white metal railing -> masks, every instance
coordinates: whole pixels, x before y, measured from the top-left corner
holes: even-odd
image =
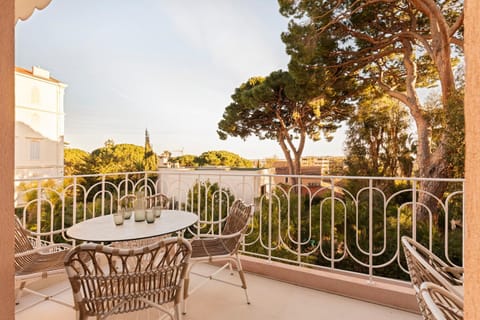
[[[16,180],[16,212],[29,227],[39,231],[45,240],[73,242],[64,235],[68,227],[89,218],[112,213],[117,210],[119,197],[141,191],[148,195],[160,192],[170,196],[172,208],[192,211],[199,215],[199,223],[187,233],[220,233],[222,224],[234,199],[239,198],[255,203],[256,209],[253,221],[242,247],[244,253],[262,258],[304,266],[344,270],[363,273],[370,276],[399,277],[407,271],[400,243],[401,235],[411,235],[453,265],[461,265],[463,252],[463,199],[464,181],[460,179],[436,179],[328,176],[305,175],[297,176],[269,174],[267,170],[245,171],[164,169],[157,172],[138,172],[62,177],[53,177]],[[441,197],[430,194],[421,188],[427,182],[438,182],[444,184],[445,191]]]

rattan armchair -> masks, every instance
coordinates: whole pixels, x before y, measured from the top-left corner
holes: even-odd
[[[145,197],[146,203],[146,208],[160,207],[162,209],[169,209],[170,207],[170,200],[168,196],[162,193],[158,193],[153,195]]]
[[[420,290],[422,297],[425,302],[425,305],[429,312],[429,320],[458,320],[463,319],[464,315],[463,308],[463,300],[458,297],[458,296],[435,284],[430,282],[425,282],[421,284]]]
[[[463,268],[452,266],[446,263],[426,248],[411,238],[404,235],[401,240],[403,246],[412,284],[415,291],[418,303],[421,311],[425,319],[430,319],[430,311],[426,307],[425,302],[420,292],[421,285],[425,282],[431,282],[437,284],[458,297],[459,299],[463,299]]]
[[[119,198],[119,209],[126,208],[132,208],[133,210],[136,201],[137,199],[136,195],[132,194],[127,194]]]
[[[164,312],[172,319],[180,319],[179,305],[181,298],[181,290],[187,270],[192,248],[188,242],[181,238],[169,238],[148,246],[134,249],[120,249],[102,245],[90,244],[83,244],[73,249],[65,258],[65,266],[73,292],[75,305],[80,319],[86,319],[90,316],[94,316],[98,319],[104,319],[111,315],[128,313],[153,307]],[[173,312],[164,306],[169,303],[173,305]],[[89,261],[84,261],[87,256]]]
[[[15,215],[15,271],[16,293],[16,303],[21,305],[20,299],[24,291],[42,297],[43,299],[27,306],[21,306],[17,307],[16,312],[24,310],[45,300],[49,300],[69,306],[70,305],[60,300],[53,298],[59,293],[63,291],[57,292],[53,294],[47,295],[27,287],[27,281],[31,280],[44,279],[51,275],[64,273],[63,260],[71,246],[67,244],[54,244],[35,238],[36,234],[24,228],[20,220]]]
[[[153,195],[145,197],[145,208],[159,207],[163,209],[169,209],[170,205],[170,200],[168,196],[162,193],[158,193]],[[119,209],[124,208],[134,208],[135,203],[137,200],[137,196],[133,194],[128,194],[119,198]]]
[[[211,274],[207,275],[195,274],[206,279],[191,290],[189,287],[189,276],[191,272],[188,273],[185,281],[184,296],[185,300],[195,291],[209,280],[219,280],[215,278],[218,273],[228,267],[232,270],[232,263],[235,264],[241,281],[241,285],[235,283],[223,281],[222,282],[243,288],[248,305],[250,303],[247,291],[247,285],[241,262],[238,255],[238,250],[240,245],[244,238],[246,230],[253,215],[254,209],[254,205],[247,205],[241,200],[236,200],[231,206],[223,228],[219,235],[204,235],[194,239],[191,241],[192,249],[192,257],[189,272],[194,264],[202,262],[211,262],[219,260],[225,260],[228,262]],[[186,312],[186,305],[184,305],[184,312]]]

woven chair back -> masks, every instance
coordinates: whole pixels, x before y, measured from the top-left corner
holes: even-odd
[[[178,304],[180,297],[180,289],[185,276],[191,252],[191,246],[186,240],[179,238],[169,238],[148,246],[134,249],[119,249],[101,245],[89,244],[83,244],[73,249],[65,258],[65,267],[72,287],[75,303],[82,317],[89,316],[103,316],[137,311],[151,307],[151,302],[159,305],[174,301]]]
[[[134,208],[135,202],[137,198],[135,195],[131,194],[128,194],[121,197],[120,196],[119,203],[119,208]]]
[[[459,320],[464,318],[464,305],[462,299],[443,288],[433,283],[426,282],[421,285],[421,292],[423,299],[431,317],[432,320],[442,320],[446,319],[451,320]]]
[[[15,215],[15,254],[23,253],[34,249],[28,237],[29,233],[23,226],[20,220]],[[22,269],[26,264],[30,263],[31,259],[31,255],[19,256],[15,255],[15,262],[16,270]]]
[[[253,205],[247,205],[241,200],[235,200],[233,204],[231,205],[229,214],[226,219],[223,230],[222,231],[222,235],[229,235],[239,233],[236,237],[229,238],[224,240],[224,244],[230,252],[236,251],[248,226],[249,221],[253,214]]]
[[[409,237],[403,236],[402,238],[402,242],[412,284],[415,290],[418,304],[421,311],[425,319],[433,319],[430,311],[426,306],[420,291],[421,284],[425,282],[431,282],[447,289],[448,290],[453,291],[453,286],[462,284],[462,281],[452,275],[444,270],[450,266],[444,262],[429,250],[419,243]]]
[[[161,207],[163,209],[169,209],[170,207],[170,200],[167,195],[160,193],[150,196],[146,197],[146,204],[147,208],[157,207]]]

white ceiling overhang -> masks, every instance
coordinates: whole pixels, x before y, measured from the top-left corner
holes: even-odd
[[[52,0],[15,0],[15,23],[19,20],[25,20],[29,18],[33,13],[35,9],[39,10],[43,9],[49,5]]]

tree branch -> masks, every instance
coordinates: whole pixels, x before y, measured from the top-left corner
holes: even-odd
[[[464,12],[463,9],[460,15],[452,26],[450,27],[449,32],[449,37],[452,38],[453,38],[454,34],[458,31],[463,24],[464,22]]]

